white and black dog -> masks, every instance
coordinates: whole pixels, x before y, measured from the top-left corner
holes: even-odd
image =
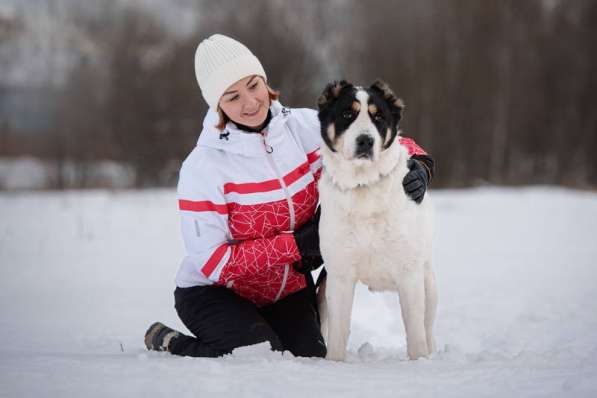
[[[328,359],[344,361],[349,332],[355,283],[359,281],[367,285],[371,291],[398,290],[406,336],[408,357],[412,360],[435,352],[435,343],[432,328],[436,313],[437,299],[435,279],[432,267],[432,245],[433,223],[429,194],[419,205],[406,196],[402,183],[407,171],[408,151],[400,143],[398,125],[404,105],[384,82],[378,80],[367,88],[355,86],[345,81],[331,83],[326,88],[318,101],[323,143],[321,150],[323,170],[319,183],[321,214],[319,228],[321,251],[327,271],[327,282],[319,294],[323,336],[327,339]]]

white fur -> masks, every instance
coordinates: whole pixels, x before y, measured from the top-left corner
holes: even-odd
[[[355,283],[359,281],[369,286],[370,291],[390,290],[399,292],[401,310],[406,332],[408,357],[412,359],[430,355],[436,349],[432,328],[437,306],[437,295],[431,257],[433,228],[431,201],[428,192],[421,204],[417,204],[405,195],[402,181],[407,172],[408,151],[399,143],[398,136],[388,150],[381,151],[381,138],[366,112],[362,112],[343,135],[344,141],[336,141],[338,149],[351,146],[346,140],[354,140],[364,129],[368,129],[375,138],[373,161],[346,157],[351,153],[340,150],[333,152],[324,144],[321,150],[324,167],[319,186],[322,213],[319,228],[321,251],[328,274],[326,284],[321,290],[320,305],[322,324],[322,333],[327,342],[327,359],[345,360]],[[364,115],[368,120],[359,118]]]

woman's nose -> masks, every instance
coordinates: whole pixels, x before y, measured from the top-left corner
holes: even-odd
[[[246,100],[245,103],[245,108],[253,108],[257,106],[258,105],[258,101],[257,98],[253,97],[252,95],[248,95]]]

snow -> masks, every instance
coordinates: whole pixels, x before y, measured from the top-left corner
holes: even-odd
[[[397,296],[389,293],[371,293],[363,286],[358,286],[347,362],[341,363],[271,352],[265,344],[240,348],[224,358],[185,358],[144,350],[143,332],[156,319],[186,332],[173,309],[173,280],[183,249],[179,233],[176,197],[173,190],[125,191],[89,191],[0,193],[0,342],[0,397],[72,397],[198,396],[287,397],[323,396],[327,397],[464,396],[597,396],[597,297],[596,280],[597,193],[543,187],[518,189],[486,188],[433,192],[437,216],[435,262],[440,298],[436,330],[439,352],[429,359],[408,362]]]
[[[46,161],[27,156],[12,158],[6,158],[0,157],[0,190],[31,190],[48,188],[56,185],[56,181],[61,177],[63,184],[67,187],[88,186],[118,188],[122,189],[132,187],[135,181],[135,172],[132,167],[114,161],[104,160],[82,163],[66,160],[58,168],[58,162]]]
[[[33,157],[24,156],[14,159],[0,158],[0,190],[42,189],[47,186],[50,178],[48,168],[42,161]]]

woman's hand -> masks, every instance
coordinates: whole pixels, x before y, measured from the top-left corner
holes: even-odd
[[[405,193],[418,204],[422,203],[429,181],[429,176],[426,167],[420,162],[412,158],[407,161],[407,166],[409,170],[403,180],[403,185]]]
[[[295,270],[302,273],[306,273],[317,268],[323,264],[323,260],[321,256],[319,240],[318,226],[321,212],[319,207],[318,207],[313,217],[293,233],[301,258],[300,262],[295,262],[293,266]]]
[[[294,270],[302,274],[306,274],[318,268],[323,264],[323,260],[321,256],[317,257],[304,257],[299,261],[295,262],[293,265]]]

